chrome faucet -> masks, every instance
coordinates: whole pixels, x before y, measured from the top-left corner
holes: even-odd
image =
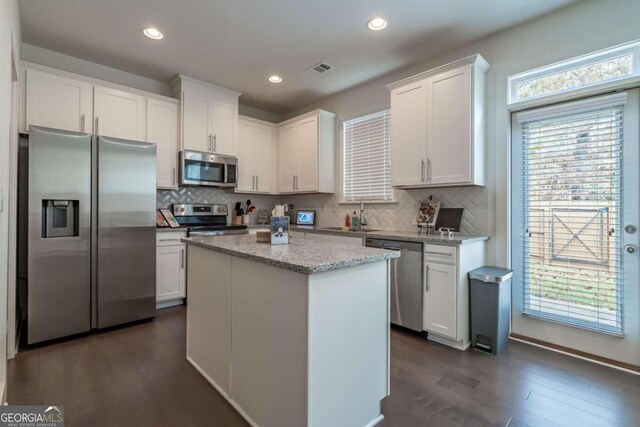
[[[359,226],[361,230],[367,225],[367,221],[364,212],[365,208],[364,207],[364,200],[365,199],[361,198],[360,209]]]

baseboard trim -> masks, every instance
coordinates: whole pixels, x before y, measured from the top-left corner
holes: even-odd
[[[589,353],[537,339],[514,333],[510,333],[510,339],[520,342],[566,355],[594,363],[609,367],[636,375],[640,375],[640,366],[618,361]]]
[[[179,299],[165,301],[159,302],[156,305],[156,309],[161,309],[175,306],[184,304],[184,300],[183,298],[179,298]]]

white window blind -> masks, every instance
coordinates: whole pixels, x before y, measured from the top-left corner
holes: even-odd
[[[525,314],[574,326],[612,334],[622,334],[621,223],[622,165],[621,160],[623,117],[623,103],[606,98],[602,103],[574,103],[574,108],[548,108],[544,114],[521,113],[518,118],[522,126],[522,207],[525,242],[523,249],[521,268]]]
[[[344,122],[343,134],[344,138],[343,149],[343,195],[345,201],[358,201],[362,199],[376,201],[393,201],[393,190],[391,186],[390,153],[390,138],[389,133],[390,111],[386,110]]]

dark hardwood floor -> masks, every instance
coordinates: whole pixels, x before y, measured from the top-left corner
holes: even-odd
[[[460,352],[425,340],[421,337],[393,329],[392,352],[391,395],[383,401],[384,426],[640,426],[640,377],[513,341],[505,353],[494,357],[475,351]],[[245,422],[235,411],[185,360],[185,308],[177,307],[160,311],[153,321],[22,350],[9,364],[8,399],[10,404],[63,404],[68,426],[244,426]]]

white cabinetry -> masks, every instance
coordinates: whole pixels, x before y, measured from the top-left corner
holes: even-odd
[[[147,141],[157,144],[157,187],[167,189],[177,189],[177,169],[178,135],[177,129],[178,123],[178,103],[150,98],[147,101]]]
[[[279,161],[279,189],[280,193],[333,193],[335,189],[334,173],[335,114],[321,110],[316,110],[299,117],[291,119],[279,124]]]
[[[426,137],[427,133],[426,118],[427,105],[426,100],[427,86],[424,80],[391,91],[391,146],[392,186],[416,186],[424,183],[426,158]]]
[[[274,191],[274,179],[276,167],[276,156],[277,150],[275,125],[246,117],[240,117],[238,125],[238,148],[237,152],[238,162],[238,175],[237,192],[252,193],[270,193]]]
[[[99,86],[94,86],[94,134],[118,138],[142,141],[146,141],[146,101],[145,97],[132,93],[121,90]]]
[[[398,187],[433,187],[471,185],[484,185],[484,78],[489,65],[480,54],[472,56],[387,86],[391,91],[391,115],[392,185]]]
[[[28,132],[29,125],[34,125],[78,132],[92,132],[93,104],[93,86],[89,83],[32,69],[25,69],[25,117],[23,121],[22,132]]]
[[[28,125],[34,125],[95,134],[118,138],[152,142],[157,144],[157,184],[159,188],[177,188],[178,114],[178,101],[172,98],[168,98],[49,68],[23,62],[24,76],[21,128],[24,132],[28,132]]]
[[[435,341],[463,350],[470,346],[469,309],[469,295],[468,272],[484,265],[485,241],[478,241],[455,246],[428,244],[424,244],[424,276],[423,329],[429,332],[428,338]]]
[[[156,300],[159,308],[179,304],[181,304],[186,296],[186,249],[185,244],[181,242],[181,238],[185,237],[187,233],[174,231],[157,231],[157,238],[156,271]]]
[[[238,99],[241,94],[210,84],[179,75],[170,83],[173,96],[180,99],[182,103],[181,114],[181,148],[185,149],[232,156],[236,155],[238,132]]]

